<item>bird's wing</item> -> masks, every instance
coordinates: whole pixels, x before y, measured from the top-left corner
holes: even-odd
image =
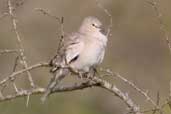
[[[66,61],[68,65],[69,63],[70,65],[70,63],[75,61],[79,56],[79,55],[81,52],[84,46],[84,42],[83,42],[80,34],[78,33],[73,33],[69,35],[64,39],[64,42],[63,47],[58,51],[60,52],[56,54],[50,62],[50,65],[54,67],[49,71],[51,72],[55,72],[59,67],[59,65],[64,65]]]
[[[68,40],[65,45],[66,46],[65,49],[65,57],[67,64],[71,64],[70,63],[75,61],[79,56],[79,55],[83,49],[84,45],[84,43],[82,39],[80,34],[78,33],[72,33],[68,39],[66,40]]]

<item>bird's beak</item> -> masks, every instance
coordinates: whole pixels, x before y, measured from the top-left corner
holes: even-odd
[[[104,26],[100,26],[99,28],[101,33],[105,35],[107,34],[107,31],[105,27]]]

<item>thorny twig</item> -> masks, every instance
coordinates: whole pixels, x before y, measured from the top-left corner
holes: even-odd
[[[13,72],[11,73],[15,72],[18,64],[19,56],[17,56],[14,63]],[[17,78],[12,78],[11,80],[13,84],[14,89],[17,94],[18,90],[18,89],[15,83],[15,79]]]
[[[171,99],[171,80],[170,81],[169,85],[170,87],[169,93],[170,95],[169,95]]]
[[[11,16],[12,24],[14,31],[16,35],[18,46],[19,46],[21,59],[25,69],[29,66],[28,65],[26,61],[26,56],[24,54],[24,48],[22,43],[21,38],[17,29],[17,21],[15,17],[15,15],[13,11],[13,7],[11,3],[11,0],[8,0],[8,4],[9,14]],[[27,73],[28,77],[31,87],[35,87],[35,85],[32,78],[31,74],[28,70]]]
[[[96,0],[97,6],[104,11],[107,16],[109,17],[110,21],[110,23],[108,27],[107,33],[107,37],[111,36],[112,35],[111,32],[113,25],[113,21],[111,13],[98,1],[100,0]]]
[[[6,13],[2,13],[0,16],[0,20],[1,19],[8,15],[8,13],[4,12]]]
[[[12,50],[6,49],[2,50],[0,50],[0,55],[12,53],[18,53],[19,50],[15,49],[10,49]]]
[[[60,22],[60,18],[52,14],[48,11],[41,8],[35,8],[35,11],[38,11],[45,15],[47,15],[47,16],[52,18],[53,19],[54,19],[59,22]]]
[[[40,12],[45,15],[46,15],[51,18],[56,20],[60,25],[60,31],[61,33],[59,42],[57,50],[57,53],[59,53],[59,51],[63,45],[64,39],[64,34],[65,36],[64,29],[64,17],[62,17],[60,18],[50,13],[50,11],[45,10],[41,8],[35,8],[35,10]]]
[[[138,85],[136,85],[132,82],[128,80],[119,74],[118,73],[114,73],[109,69],[105,69],[107,70],[102,69],[102,71],[106,71],[104,72],[109,73],[109,75],[118,77],[120,79],[132,87],[146,98],[147,100],[148,101],[157,108],[158,108],[157,103],[156,105],[155,101],[151,100],[153,99],[148,95],[148,92],[144,91],[138,87],[136,86]]]
[[[162,16],[163,16],[161,12],[160,11],[158,4],[159,0],[157,3],[157,0],[153,0],[151,1],[146,1],[147,3],[151,5],[154,10],[156,14],[156,16],[159,22],[161,31],[164,33],[164,36],[169,49],[170,55],[171,53],[171,44],[169,38],[169,33],[165,24],[163,21]],[[171,101],[170,102],[171,96],[170,98],[171,94],[171,88],[169,93],[170,94],[168,99],[167,97],[167,99],[160,107],[160,111],[159,109],[160,113],[162,113],[161,109],[166,105],[169,105],[171,107],[169,104]],[[154,108],[153,110],[155,110]],[[158,105],[159,107],[159,104]]]
[[[105,80],[98,78],[98,76],[94,76],[93,78],[92,76],[92,81],[93,81],[100,84],[100,88],[101,87],[113,93],[118,97],[125,102],[125,103],[130,109],[130,111],[136,114],[142,114],[140,111],[140,107],[134,103],[130,97],[129,98],[128,94],[123,92],[119,89],[113,84],[110,83]]]
[[[18,76],[22,76],[18,74],[20,74],[24,73],[36,68],[43,67],[49,67],[49,63],[39,63],[37,64],[36,64],[26,68],[27,69],[23,69],[12,73],[11,75],[7,76],[6,75],[6,79],[5,77],[1,82],[0,80],[0,86],[4,84],[12,78],[16,78]]]
[[[59,42],[58,48],[57,51],[58,54],[60,50],[63,46],[64,38],[65,33],[64,32],[64,17],[61,17],[60,22],[61,28],[60,26],[61,30],[60,28],[61,32],[61,36]]]
[[[15,78],[13,77],[9,79],[11,80],[9,81],[11,81],[13,86],[16,93],[18,93],[18,89],[14,81],[15,81]],[[5,89],[10,83],[5,83],[0,86],[2,87],[0,91],[1,95],[2,96],[3,96],[3,92]],[[17,62],[19,58],[19,56],[17,56],[15,60],[14,66],[12,72],[13,74],[15,71],[17,66]]]
[[[171,44],[169,38],[169,33],[165,24],[163,21],[162,16],[163,16],[159,9],[157,0],[153,0],[151,1],[146,1],[147,3],[151,5],[154,10],[156,14],[156,16],[159,22],[161,31],[164,33],[165,39],[169,49],[171,55]]]
[[[65,69],[62,69],[62,68],[57,71],[58,72],[53,73],[53,76],[48,84],[48,85],[45,92],[41,98],[41,101],[44,102],[45,102],[45,101],[49,95],[50,95],[53,90],[53,88],[54,88],[59,85],[60,82],[66,77],[68,70],[66,72]]]
[[[60,23],[60,30],[61,34],[57,50],[57,54],[58,54],[60,50],[63,46],[64,36],[64,24],[63,26],[64,22],[64,17],[60,18],[56,17],[58,16],[53,15],[48,11],[45,10],[41,8],[36,8],[35,10],[40,12],[47,16],[52,18],[53,19],[57,20],[58,23]],[[49,83],[47,87],[45,92],[41,98],[41,101],[44,102],[45,102],[45,101],[51,92],[52,90],[55,86],[56,85],[64,78],[65,78],[65,75],[54,74],[52,75],[54,75],[50,82]],[[62,72],[64,70],[58,70],[61,71],[61,73],[59,74],[62,74]]]

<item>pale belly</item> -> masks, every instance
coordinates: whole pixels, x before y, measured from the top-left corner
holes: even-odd
[[[72,65],[75,69],[79,70],[86,71],[86,72],[90,70],[88,69],[93,66],[95,66],[99,64],[103,56],[104,52],[104,47],[101,45],[92,45],[94,44],[90,45],[92,44],[86,46],[88,47],[84,48],[87,49],[83,51],[78,58],[79,59],[75,61]]]

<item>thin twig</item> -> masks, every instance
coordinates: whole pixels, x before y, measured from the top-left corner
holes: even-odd
[[[65,36],[64,29],[64,17],[61,17],[60,24],[61,36],[59,41],[58,50],[57,48],[57,52],[58,54],[60,50],[63,46],[64,40],[64,34]]]
[[[51,19],[55,19],[57,22],[60,22],[60,18],[52,14],[48,11],[44,9],[40,8],[36,8],[33,10],[38,11],[43,14],[47,16],[53,18]]]
[[[158,91],[157,94],[157,99],[156,103],[158,107],[160,104],[159,105],[160,101],[160,96]],[[152,114],[156,114],[158,110],[158,109],[154,110],[153,110]],[[161,108],[160,107],[160,109],[161,109]]]
[[[151,5],[156,14],[156,16],[158,20],[160,25],[160,29],[163,33],[167,44],[169,49],[170,55],[171,53],[171,44],[169,38],[169,33],[167,29],[166,24],[164,23],[162,18],[163,16],[159,8],[159,3],[158,5],[159,1],[155,0],[150,1],[148,0],[149,1],[146,0],[147,3]],[[161,109],[166,105],[169,104],[170,101],[169,98],[164,102],[166,103],[163,103],[160,107],[160,111],[159,109],[160,112],[158,113],[162,113]],[[171,93],[170,91],[170,95],[171,97]],[[171,92],[171,89],[170,90]]]
[[[111,36],[112,35],[111,32],[113,25],[113,21],[111,13],[98,1],[100,0],[96,0],[97,6],[104,11],[107,16],[109,17],[110,21],[110,23],[108,27],[107,33],[107,37]]]
[[[169,105],[170,111],[171,109],[171,79],[169,84],[170,88],[169,86],[170,89],[169,92],[169,96],[167,100],[167,104]]]
[[[13,9],[13,7],[11,3],[11,0],[8,0],[8,7],[10,16],[11,16],[13,28],[16,35],[18,45],[20,50],[20,54],[22,61],[23,64],[25,69],[29,66],[28,65],[26,61],[26,56],[24,54],[24,48],[22,43],[21,38],[17,29],[17,21],[14,14]],[[28,77],[31,87],[35,87],[35,85],[32,78],[31,74],[28,70],[27,73]]]
[[[121,99],[121,100],[125,102],[125,103],[130,109],[130,111],[136,114],[142,114],[140,111],[140,110],[139,106],[136,105],[128,95],[128,94],[123,92],[114,85],[110,83],[105,80],[101,79],[96,76],[94,76],[93,78],[92,76],[92,81],[93,81],[100,84],[99,88],[100,87],[101,87],[111,92]]]
[[[157,99],[156,104],[159,105],[160,103],[160,94],[158,90],[157,95]]]
[[[53,73],[53,76],[50,81],[43,96],[41,97],[41,101],[44,102],[45,102],[45,101],[47,98],[51,93],[55,87],[59,85],[59,84],[66,76],[68,72],[68,70],[62,69],[62,68],[57,71],[58,72]]]
[[[107,69],[108,70],[103,70],[106,72],[110,74],[112,75],[110,76],[116,76],[117,77],[132,87],[137,91],[143,95],[147,100],[148,101],[150,101],[152,105],[153,104],[156,108],[157,104],[155,102],[155,100],[154,102],[150,96],[148,96],[148,92],[146,91],[144,91],[138,87],[136,86],[138,85],[136,85],[132,82],[128,80],[119,74],[117,73],[113,73],[111,70]]]
[[[11,73],[15,72],[18,64],[19,56],[17,56],[14,63],[13,72]],[[15,90],[16,94],[18,91],[18,89],[15,83],[15,78],[12,78],[11,80],[13,84],[13,86]]]
[[[15,4],[15,6],[14,10],[16,10],[16,9],[24,4],[25,0],[18,0]]]
[[[45,15],[51,18],[56,20],[60,25],[60,31],[61,33],[59,42],[57,50],[57,53],[59,53],[59,51],[63,45],[64,37],[65,33],[64,32],[64,17],[62,17],[60,18],[55,15],[51,14],[50,11],[44,10],[46,9],[39,8],[35,8],[35,10],[40,12]]]
[[[4,97],[1,91],[0,92],[0,99],[4,99]]]
[[[26,103],[26,107],[28,107],[29,103],[30,97],[31,94],[28,94],[27,97]]]
[[[0,19],[1,19],[7,16],[9,14],[5,12],[6,13],[4,13],[0,15]]]
[[[171,79],[169,85],[170,85],[169,89],[170,87],[169,93],[170,99],[171,97]]]
[[[3,93],[3,92],[5,89],[9,84],[10,83],[4,83],[6,84],[2,84],[1,87],[2,87],[0,91]]]
[[[40,63],[36,64],[26,68],[27,69],[23,69],[19,71],[17,71],[13,73],[9,76],[5,76],[7,77],[1,81],[0,82],[0,86],[7,82],[8,81],[12,78],[16,78],[16,76],[21,76],[18,74],[21,74],[29,71],[40,67],[49,67],[49,63]]]
[[[148,95],[148,91],[144,91],[138,87],[136,86],[138,85],[136,85],[122,76],[121,75],[117,73],[113,73],[110,69],[104,69],[106,70],[102,69],[101,70],[107,73],[109,73],[110,76],[115,76],[122,80],[123,81],[127,84],[134,88],[134,89],[146,98],[146,100],[150,102],[155,108],[155,110],[160,110],[160,107],[154,102],[156,101],[153,101],[151,97]]]
[[[146,1],[147,3],[151,5],[154,10],[156,14],[156,16],[159,22],[161,31],[164,33],[165,39],[169,49],[171,55],[171,44],[169,38],[169,33],[167,29],[165,28],[167,28],[164,22],[163,21],[162,16],[163,16],[159,9],[158,4],[159,3],[155,0],[151,0],[153,1]]]
[[[12,53],[18,53],[18,50],[16,49],[10,49],[12,50],[8,49],[3,49],[5,50],[0,50],[0,55]]]

